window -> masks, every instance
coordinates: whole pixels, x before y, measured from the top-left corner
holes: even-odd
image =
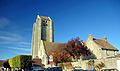
[[[106,55],[109,56],[109,52],[110,51],[106,50]]]

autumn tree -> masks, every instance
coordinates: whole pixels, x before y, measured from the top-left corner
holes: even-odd
[[[64,50],[60,52],[58,51],[60,50],[55,50],[57,51],[52,51],[52,53],[53,59],[57,66],[57,63],[67,62],[71,61],[70,58],[70,54],[69,54]]]
[[[69,41],[65,44],[66,47],[62,49],[64,50],[61,50],[63,51],[57,50],[52,51],[52,54],[54,62],[57,64],[57,63],[68,62],[72,61],[71,58],[71,57],[79,59],[77,58],[80,58],[81,55],[86,56],[90,55],[91,53],[89,49],[88,50],[87,46],[85,46],[84,42],[83,42],[78,38],[74,38],[76,39],[73,39]],[[62,48],[62,47],[61,46],[61,48]]]
[[[67,51],[72,57],[73,55],[73,58],[78,58],[76,59],[80,58],[81,55],[86,56],[90,55],[91,53],[89,49],[88,50],[87,45],[86,47],[83,41],[82,42],[79,38],[75,38],[67,42],[66,46],[68,47],[64,49]]]

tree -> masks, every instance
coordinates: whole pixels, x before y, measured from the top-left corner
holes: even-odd
[[[87,46],[85,46],[84,42],[83,42],[78,38],[74,38],[76,39],[73,39],[67,42],[66,45],[66,49],[65,47],[62,51],[56,50],[52,51],[52,54],[54,62],[57,64],[57,63],[68,62],[72,61],[71,58],[71,57],[79,59],[77,58],[80,58],[81,55],[86,56],[90,55],[91,53],[89,49],[88,50]],[[62,48],[62,47],[61,46],[61,48]]]
[[[8,62],[11,68],[14,68],[14,64],[13,60],[14,62],[13,58],[9,58],[11,59],[8,59]]]
[[[64,49],[72,56],[74,57],[72,58],[78,58],[76,59],[80,58],[81,55],[86,56],[90,55],[91,53],[89,49],[88,50],[87,46],[85,46],[84,42],[83,42],[78,38],[74,38],[76,39],[73,39],[69,41],[68,41],[66,45],[67,45],[67,48]]]
[[[70,54],[68,53],[64,50],[60,52],[57,50],[56,51],[52,51],[52,53],[53,59],[57,66],[57,63],[67,62],[71,61],[70,58]]]
[[[29,69],[32,65],[32,57],[28,55],[20,55],[21,68],[25,68],[24,69],[26,68]]]
[[[18,55],[20,56],[16,56],[12,58],[8,59],[6,63],[8,62],[9,66],[12,68],[18,68],[27,69],[31,68],[32,64],[32,57],[29,55]]]
[[[7,59],[5,62],[4,60],[3,66],[6,68],[10,68],[10,66]]]

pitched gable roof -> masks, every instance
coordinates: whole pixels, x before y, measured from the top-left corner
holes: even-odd
[[[103,48],[101,49],[103,49],[116,50],[118,51],[118,49],[116,48],[108,42],[107,41],[104,37],[104,39],[99,39],[93,38],[93,41],[97,44]]]
[[[52,52],[58,50],[56,51],[61,52],[65,49],[63,48],[67,48],[66,47],[65,43],[59,43],[51,42],[43,41],[43,45],[44,43],[46,53],[48,56],[52,54]]]

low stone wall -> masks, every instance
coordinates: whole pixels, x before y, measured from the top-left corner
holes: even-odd
[[[117,68],[118,66],[117,66],[118,63],[117,64],[118,60],[120,60],[120,59],[117,59],[117,58],[107,58],[107,59],[95,59],[95,60],[80,60],[76,62],[67,62],[67,63],[63,63],[63,71],[70,71],[74,69],[92,70],[92,69],[95,69],[96,66],[99,65],[98,68],[100,68],[99,70],[101,70],[101,69],[119,69]],[[101,68],[99,67],[101,63]],[[91,61],[91,62],[90,61]],[[91,63],[91,64],[90,64]]]

